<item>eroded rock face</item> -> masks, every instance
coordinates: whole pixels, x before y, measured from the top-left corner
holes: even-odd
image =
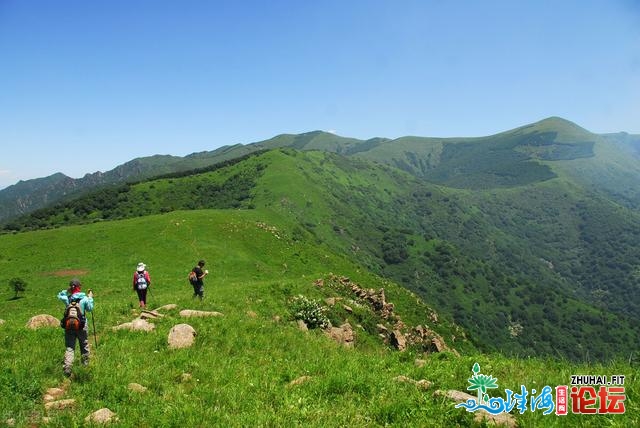
[[[32,329],[36,329],[46,327],[60,327],[60,319],[50,315],[46,314],[41,314],[33,317],[27,322],[26,327]]]
[[[168,336],[168,340],[169,348],[173,349],[184,348],[192,346],[195,342],[195,337],[197,333],[193,327],[187,324],[178,324],[173,327],[170,331]]]

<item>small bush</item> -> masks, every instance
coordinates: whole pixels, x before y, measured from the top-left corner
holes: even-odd
[[[19,293],[23,292],[26,290],[27,284],[22,278],[17,277],[10,279],[8,284],[15,294],[14,298],[16,299],[19,297]]]
[[[327,308],[322,306],[319,302],[311,300],[302,295],[298,295],[289,300],[289,309],[292,315],[295,320],[303,320],[308,328],[317,328],[315,327],[326,328],[329,324],[329,320],[327,316]]]

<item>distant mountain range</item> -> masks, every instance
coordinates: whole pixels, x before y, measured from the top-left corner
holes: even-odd
[[[165,155],[156,155],[134,159],[105,172],[89,173],[77,180],[60,173],[46,177],[21,181],[0,191],[0,223],[60,201],[71,199],[89,191],[109,185],[139,181],[163,174],[188,171],[213,165],[260,150],[286,147],[302,150],[321,150],[348,156],[358,157],[397,167],[433,183],[459,188],[471,189],[514,186],[553,178],[555,174],[545,161],[576,159],[594,157],[594,146],[597,141],[606,143],[607,149],[621,152],[616,161],[620,170],[613,175],[635,179],[639,178],[637,169],[632,163],[640,157],[640,136],[623,133],[601,135],[591,133],[564,119],[553,117],[539,122],[487,137],[457,138],[402,137],[397,139],[377,138],[362,140],[339,136],[331,133],[316,131],[300,134],[282,134],[267,140],[244,145],[225,146],[212,151],[194,153],[184,157]],[[624,203],[637,206],[640,189],[635,186],[620,185],[614,176],[605,188]],[[609,171],[596,171],[609,176]]]

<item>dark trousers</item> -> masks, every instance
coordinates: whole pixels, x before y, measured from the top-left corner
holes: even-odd
[[[204,284],[193,284],[194,292],[194,296],[192,297],[199,297],[201,301],[202,300],[204,296]]]
[[[136,289],[136,290],[138,297],[139,302],[140,300],[141,306],[146,305],[146,299],[148,288],[144,288],[146,289]]]

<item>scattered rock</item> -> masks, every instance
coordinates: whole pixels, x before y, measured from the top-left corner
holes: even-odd
[[[166,311],[176,309],[178,306],[175,304],[168,304],[163,306],[162,306],[156,309],[155,311],[164,310]]]
[[[299,385],[308,381],[312,379],[312,377],[310,376],[302,376],[292,381],[288,384],[288,387]]]
[[[257,313],[256,313],[253,311],[247,311],[246,313],[248,317],[254,319],[258,317]]]
[[[483,410],[478,410],[473,413],[475,414],[474,419],[475,422],[481,424],[486,420],[486,422],[491,424],[513,428],[517,427],[517,422],[513,415],[507,413],[503,413],[496,415],[492,415]],[[446,397],[458,403],[463,403],[469,400],[475,400],[476,397],[467,393],[455,390],[446,390],[448,391],[437,390],[434,395]]]
[[[57,318],[47,314],[41,314],[33,317],[27,322],[26,327],[32,329],[36,329],[44,327],[60,327],[60,320]]]
[[[44,397],[43,395],[43,400],[45,403],[54,401],[59,399],[63,397],[66,391],[60,388],[49,388],[45,393]]]
[[[155,319],[160,318],[165,316],[157,312],[157,310],[155,311],[142,310],[140,317],[142,319]]]
[[[152,331],[155,329],[155,325],[151,324],[145,319],[138,318],[130,322],[119,325],[112,328],[114,330],[123,330],[121,329],[136,331]]]
[[[349,313],[353,313],[353,309],[349,306],[342,304],[344,305],[342,305],[346,312],[347,311]]]
[[[299,319],[298,321],[297,319],[297,324],[298,328],[302,331],[308,331],[308,328],[305,322],[304,321]]]
[[[183,383],[189,382],[192,378],[192,374],[188,373],[182,373],[182,374],[180,378],[180,382]]]
[[[427,389],[432,385],[432,382],[428,381],[429,380],[422,379],[418,381],[415,380],[403,375],[400,375],[393,379],[398,382],[409,383],[414,385],[420,389],[426,390]]]
[[[107,408],[103,408],[96,411],[85,418],[85,422],[89,423],[104,424],[118,421],[116,414]]]
[[[2,319],[0,319],[0,325],[4,324],[6,321]]]
[[[355,336],[351,326],[348,322],[338,327],[330,327],[325,330],[326,334],[339,344],[341,344],[349,348],[353,348],[355,340]]]
[[[178,324],[173,326],[168,335],[168,340],[169,348],[174,349],[189,347],[193,345],[195,341],[196,332],[194,328],[187,324]]]
[[[52,410],[61,410],[75,407],[76,403],[76,399],[64,399],[62,400],[52,401],[45,403],[45,408],[47,411]]]
[[[415,361],[414,362],[417,367],[421,368],[425,366],[426,364],[426,360],[420,359],[415,359]]]
[[[147,390],[147,388],[137,383],[129,383],[128,385],[128,389],[134,392],[140,392],[138,393],[146,392]]]
[[[281,317],[278,315],[274,315],[272,318],[272,319],[274,322],[279,323],[281,321]]]
[[[415,385],[420,389],[426,390],[432,386],[432,382],[425,379],[420,379],[422,380],[416,381]]]
[[[188,310],[187,310],[183,310],[178,314],[182,317],[214,317],[223,316],[223,314],[219,312],[211,311]]]
[[[12,427],[15,426],[16,422],[14,418],[10,418],[5,421],[5,422],[8,427]]]
[[[325,303],[329,306],[334,306],[336,303],[336,298],[334,297],[324,298]]]
[[[319,287],[323,287],[324,285],[324,280],[322,279],[316,279],[318,280],[314,281],[314,285],[318,286]]]

